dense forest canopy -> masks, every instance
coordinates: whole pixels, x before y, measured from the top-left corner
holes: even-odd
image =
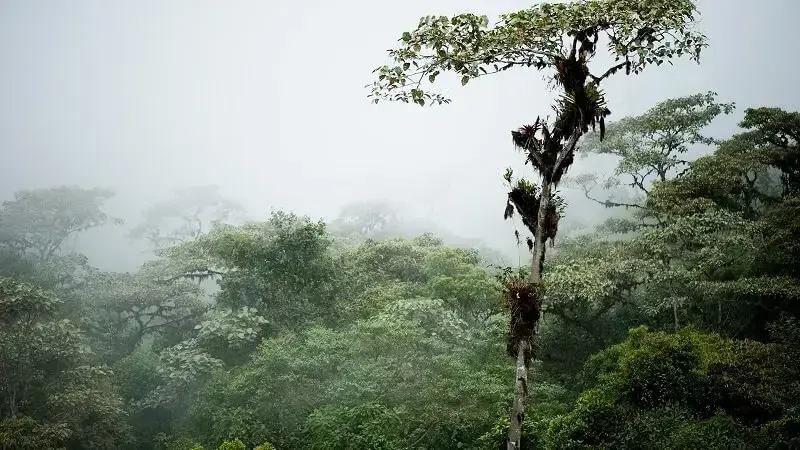
[[[99,191],[75,187],[23,191],[0,210],[2,249],[0,360],[2,364],[0,442],[6,448],[253,448],[258,445],[293,448],[496,448],[505,442],[513,362],[505,352],[506,314],[502,301],[503,282],[518,269],[495,266],[479,250],[447,246],[434,235],[353,239],[354,228],[337,228],[286,212],[276,212],[266,220],[234,225],[223,222],[158,251],[158,256],[133,273],[108,273],[95,268],[86,258],[60,248],[43,254],[39,242],[56,242],[72,230],[101,225],[105,216]],[[627,218],[611,220],[589,233],[563,235],[543,268],[548,289],[539,330],[523,445],[547,448],[695,448],[789,448],[797,443],[798,355],[798,253],[797,142],[800,114],[772,108],[748,108],[740,130],[730,139],[714,142],[715,150],[686,164],[687,168],[639,189],[641,200]],[[657,153],[672,159],[647,137],[652,130],[634,127],[641,119],[632,118],[609,124],[603,146],[627,135],[640,146],[587,148],[586,152],[618,152],[620,177]],[[210,295],[196,280],[213,276],[219,288]],[[669,100],[665,105],[684,105],[696,97]],[[67,195],[81,201],[57,201]]]
[[[422,105],[449,103],[449,98],[423,87],[452,72],[463,85],[496,71],[531,68],[556,78],[555,118],[545,116],[496,140],[517,148],[534,170],[529,181],[506,171],[506,215],[515,218],[520,251],[533,257],[515,265],[494,249],[404,216],[402,208],[386,200],[347,204],[336,219],[324,222],[283,209],[255,218],[214,185],[193,186],[167,193],[128,224],[107,211],[112,190],[73,185],[20,190],[0,204],[0,449],[282,450],[287,449],[663,449],[800,448],[800,112],[770,106],[744,105],[710,90],[664,99],[628,118],[610,114],[614,98],[605,99],[600,83],[613,76],[631,77],[645,70],[670,70],[661,62],[685,56],[696,61],[708,43],[694,25],[694,5],[688,1],[595,0],[541,5],[503,16],[495,27],[483,16],[426,17],[389,52],[395,64],[377,69],[374,97]],[[148,249],[149,260],[131,272],[106,271],[68,242],[109,225]],[[587,228],[570,223],[567,191],[615,212],[609,219]],[[569,167],[574,161],[601,155],[615,160],[611,176]],[[738,126],[725,139],[709,131],[715,119],[738,113]],[[597,73],[593,65],[601,40],[616,62]]]

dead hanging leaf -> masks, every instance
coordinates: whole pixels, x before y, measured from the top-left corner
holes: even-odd
[[[514,207],[510,201],[507,201],[507,202],[504,213],[504,220],[506,220],[514,215]]]

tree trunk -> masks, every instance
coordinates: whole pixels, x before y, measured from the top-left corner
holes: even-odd
[[[544,180],[541,187],[540,198],[536,229],[534,235],[534,241],[533,256],[531,266],[531,283],[537,284],[541,284],[542,278],[542,265],[544,258],[545,245],[544,238],[544,225],[546,218],[547,210],[549,206],[552,187],[550,181]]]
[[[673,301],[673,306],[672,304],[673,309],[674,323],[675,332],[677,333],[680,329],[678,312],[677,301]]]
[[[510,420],[508,435],[507,450],[520,450],[527,394],[528,376],[528,362],[527,354],[533,356],[534,349],[528,347],[535,344],[533,335],[528,339],[523,339],[518,344],[518,348],[516,368],[515,397]],[[544,179],[541,187],[537,223],[534,236],[533,258],[531,264],[531,283],[540,287],[542,279],[542,265],[544,258],[545,245],[544,238],[544,224],[550,201],[551,189],[551,183]]]
[[[518,352],[516,364],[516,377],[514,393],[515,395],[514,402],[511,414],[507,446],[507,450],[519,450],[521,446],[522,431],[524,418],[525,406],[525,402],[527,394],[527,376],[528,376],[525,356],[528,349],[528,341],[521,341],[518,346]]]

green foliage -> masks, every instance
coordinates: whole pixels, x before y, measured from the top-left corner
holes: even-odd
[[[440,241],[427,236],[422,236],[412,240],[392,239],[379,241],[368,239],[360,245],[347,251],[342,256],[348,295],[340,301],[341,317],[366,319],[372,316],[391,303],[405,298],[426,297],[441,299],[465,321],[483,321],[490,315],[499,311],[499,286],[483,266],[482,259],[477,251],[444,247]]]
[[[45,448],[56,448],[60,446],[106,449],[115,449],[128,438],[128,427],[123,418],[122,402],[111,382],[111,371],[101,366],[92,365],[91,352],[78,329],[69,320],[58,320],[55,316],[59,300],[35,287],[5,278],[0,279],[0,365],[3,369],[0,373],[0,436],[10,447],[31,448],[41,444]]]
[[[247,436],[250,443],[267,439],[282,448],[301,445],[305,430],[318,448],[341,448],[341,442],[387,442],[388,448],[407,448],[411,445],[428,446],[449,441],[456,434],[463,445],[473,442],[482,432],[480,423],[488,425],[503,411],[508,394],[504,374],[502,354],[494,350],[499,342],[486,338],[502,334],[502,324],[485,331],[471,328],[436,300],[414,299],[392,304],[372,319],[360,321],[339,331],[315,327],[300,335],[288,335],[264,341],[260,350],[250,363],[212,381],[192,410],[194,433],[208,442],[218,441],[229,436]],[[365,422],[360,418],[371,415],[370,411],[380,413]],[[364,398],[375,399],[365,405]]]
[[[181,439],[172,441],[168,444],[166,450],[204,450],[203,446],[194,442],[190,439]],[[249,450],[250,448],[243,443],[240,439],[231,440],[225,441],[216,448],[216,450]],[[252,450],[275,450],[271,444],[267,443],[263,443],[252,448]]]
[[[191,328],[200,314],[206,309],[201,288],[186,280],[162,281],[157,274],[145,268],[134,274],[122,273],[99,273],[90,278],[87,284],[80,291],[79,296],[86,311],[85,318],[85,326],[89,333],[97,342],[96,346],[98,350],[104,347],[104,357],[112,361],[130,354],[146,339],[153,336],[173,333],[177,330]]]
[[[627,117],[607,125],[606,132],[607,138],[600,141],[598,133],[590,133],[581,142],[581,150],[614,155],[620,158],[615,174],[630,174],[636,187],[651,174],[656,176],[663,181],[669,172],[687,163],[679,158],[688,151],[690,145],[699,144],[711,145],[719,141],[703,134],[703,130],[720,114],[730,114],[735,107],[735,103],[716,103],[717,93],[708,92],[669,99],[660,102],[639,116]]]
[[[56,251],[43,260],[33,247],[24,252],[7,239],[0,246],[0,314],[0,448],[201,450],[205,448],[251,449],[296,448],[501,448],[512,425],[506,414],[513,395],[508,382],[514,366],[503,353],[508,313],[501,308],[500,288],[512,277],[529,277],[529,269],[487,267],[481,251],[451,247],[429,232],[413,239],[390,238],[395,217],[369,216],[381,208],[353,210],[353,240],[343,222],[336,226],[345,238],[330,236],[325,224],[286,213],[275,213],[266,221],[237,226],[218,224],[168,248],[133,274],[101,273],[84,256]],[[637,204],[653,220],[642,227],[642,215],[618,218],[593,232],[563,236],[543,267],[545,288],[531,372],[522,443],[535,448],[795,448],[799,443],[797,401],[800,396],[800,335],[797,280],[800,200],[795,193],[796,115],[778,109],[747,109],[742,132],[721,143],[701,134],[706,123],[729,108],[708,94],[667,101],[641,116],[609,125],[608,147],[624,124],[631,124],[631,143],[666,146],[676,152],[695,142],[716,145],[716,151],[693,162],[682,175],[655,183]],[[189,280],[213,276],[219,286],[212,296]],[[648,160],[639,147],[630,152],[628,170]],[[523,181],[513,187],[538,195],[541,187]],[[683,135],[656,136],[680,124]],[[11,230],[0,214],[0,236]]]
[[[154,365],[156,376],[138,392],[130,398],[134,414],[145,419],[149,415],[159,415],[172,412],[173,417],[185,415],[186,406],[191,404],[197,394],[214,373],[225,367],[243,363],[247,361],[266,331],[267,320],[258,314],[254,308],[243,308],[239,311],[223,310],[210,310],[195,328],[195,336],[163,350],[158,354],[158,360]],[[159,428],[158,424],[150,423],[147,427],[155,429]],[[147,361],[152,366],[154,361]]]
[[[45,448],[52,448],[67,439],[71,434],[69,428],[64,424],[60,424],[53,426],[38,423],[35,419],[27,416],[17,416],[19,417],[6,418],[0,422],[0,445],[4,448],[26,450],[37,450]]]
[[[327,235],[324,223],[282,212],[274,212],[268,221],[251,223],[240,226],[221,226],[194,240],[162,251],[164,258],[155,268],[171,278],[185,277],[202,279],[217,275],[220,289],[215,301],[221,306],[234,309],[250,307],[268,311],[267,318],[275,329],[279,330],[316,322],[335,319],[335,300],[338,290],[336,261],[330,251],[331,241]]]
[[[540,448],[544,443],[543,439],[552,418],[568,413],[572,406],[566,402],[566,392],[562,386],[546,382],[532,384],[530,396],[536,401],[527,407],[526,414],[526,420],[524,424],[522,443],[525,448]],[[509,423],[508,417],[504,417],[495,422],[492,428],[478,439],[477,448],[481,450],[495,450],[506,446]]]
[[[117,224],[122,224],[121,219],[109,218],[102,209],[102,204],[113,196],[112,192],[102,189],[84,189],[72,186],[65,186],[57,188],[19,191],[15,193],[15,199],[11,201],[4,201],[0,210],[0,243],[20,252],[33,251],[40,260],[48,260],[54,256],[66,239],[82,231],[105,224],[110,220]]]
[[[224,365],[222,361],[209,355],[199,345],[196,339],[191,339],[168,348],[161,352],[157,368],[157,372],[163,382],[139,404],[143,408],[165,406],[178,407],[188,400],[190,395],[210,376],[212,372]]]
[[[745,119],[739,124],[743,128],[750,130],[742,134],[747,138],[762,143],[765,151],[768,164],[781,172],[782,197],[786,198],[800,195],[800,152],[798,148],[800,144],[800,112],[790,112],[777,108],[763,108],[750,108],[745,111]]]
[[[394,63],[377,68],[378,80],[372,84],[372,96],[376,102],[382,99],[406,102],[412,101],[420,105],[446,103],[450,100],[440,94],[423,89],[423,83],[433,83],[441,73],[451,72],[459,76],[463,85],[478,77],[503,71],[513,67],[555,68],[560,58],[566,57],[575,43],[596,33],[603,35],[610,56],[621,62],[605,72],[591,76],[597,82],[620,69],[639,74],[648,64],[659,64],[684,55],[697,60],[703,47],[707,46],[705,37],[691,29],[695,5],[689,0],[675,0],[660,3],[658,7],[634,0],[594,0],[585,2],[545,3],[512,13],[501,15],[498,23],[491,28],[487,17],[468,13],[452,16],[429,16],[421,18],[415,30],[403,33],[400,47],[388,52]],[[587,60],[596,50],[593,45]]]
[[[670,323],[677,329],[686,320],[696,325],[736,334],[741,333],[754,337],[764,337],[764,325],[777,316],[764,312],[779,304],[784,304],[796,296],[791,286],[797,283],[790,271],[779,272],[777,266],[788,269],[795,260],[789,243],[796,239],[797,233],[782,217],[791,209],[792,202],[761,204],[756,209],[751,201],[743,202],[738,187],[747,183],[746,173],[755,166],[728,161],[732,147],[723,142],[717,154],[699,159],[686,174],[676,179],[658,183],[648,197],[645,208],[659,218],[660,224],[646,228],[626,242],[605,253],[568,258],[569,264],[555,264],[547,274],[559,288],[551,290],[557,302],[552,309],[559,317],[578,324],[588,316],[595,324],[600,317],[585,309],[585,299],[592,300],[588,304],[603,314],[625,305],[634,306],[649,317],[649,323],[660,327]],[[718,183],[722,175],[735,183]],[[713,183],[715,191],[702,191]],[[576,296],[576,288],[584,289],[582,295]],[[765,172],[767,167],[762,164],[758,170]],[[724,175],[729,168],[735,172]],[[707,182],[704,177],[714,175]]]
[[[223,442],[216,450],[248,450],[244,443],[238,439],[234,439],[236,440]]]
[[[583,138],[579,146],[579,151],[586,156],[589,152],[616,156],[617,162],[614,175],[603,181],[601,188],[612,191],[607,199],[602,200],[592,191],[601,183],[596,174],[583,174],[569,180],[570,185],[581,189],[587,198],[608,207],[621,207],[634,209],[626,222],[607,223],[607,231],[621,233],[634,231],[642,226],[663,220],[664,208],[654,208],[653,199],[649,194],[653,188],[652,182],[663,182],[685,172],[691,162],[684,159],[691,145],[711,145],[719,142],[715,139],[707,136],[702,132],[719,114],[730,114],[734,108],[734,103],[716,103],[716,93],[709,92],[664,100],[639,116],[627,117],[607,125],[604,139],[599,133],[590,133]],[[673,207],[700,213],[705,205],[686,202],[681,193],[670,199],[674,201]],[[623,184],[633,189],[633,193],[620,188]],[[695,163],[692,167],[696,171],[698,167]]]
[[[229,310],[213,310],[206,314],[203,319],[195,328],[197,332],[197,343],[211,355],[230,364],[241,363],[255,348],[265,334],[269,321],[258,314],[257,309],[245,307],[237,311]]]
[[[408,245],[404,240],[394,239],[382,241],[369,240],[359,247],[358,251],[353,257],[362,270],[370,272],[371,276],[386,280],[405,282],[423,282],[427,279],[423,264],[426,249],[413,245]]]
[[[764,434],[756,427],[791,413],[798,390],[797,382],[784,383],[796,379],[797,364],[788,361],[782,354],[785,349],[754,342],[736,343],[712,334],[686,329],[675,335],[638,328],[632,329],[627,340],[592,357],[586,368],[586,375],[594,380],[594,386],[581,395],[573,411],[552,421],[547,431],[544,448],[579,448],[588,446],[606,448],[627,448],[633,445],[649,448],[694,448],[700,445],[713,448],[765,448]],[[779,375],[773,370],[787,370]]]
[[[133,434],[130,444],[125,448],[148,448],[153,445],[154,436],[171,432],[173,415],[170,410],[163,408],[152,408],[142,409],[138,405],[164,381],[158,371],[158,354],[148,348],[139,348],[138,350],[114,363],[113,367],[114,373],[113,379],[124,401],[127,415],[127,421],[132,427]]]
[[[165,450],[204,450],[205,448],[200,444],[189,438],[183,437],[171,437],[163,436],[162,440],[164,445],[163,446]]]
[[[474,253],[453,249],[442,249],[427,256],[425,263],[427,270],[427,276],[426,287],[433,298],[442,299],[447,307],[455,311],[461,318],[479,321],[487,319],[489,315],[498,313],[500,304],[498,283],[487,271],[478,265],[479,261]]]
[[[693,163],[691,171],[684,177],[656,186],[648,201],[652,208],[671,214],[691,213],[712,205],[731,210],[740,211],[750,218],[755,218],[764,213],[765,207],[796,197],[800,183],[797,176],[799,165],[797,158],[798,150],[795,136],[800,136],[800,121],[795,114],[773,108],[745,109],[745,117],[740,126],[749,130],[736,134],[730,139],[721,143],[714,154],[701,157]],[[777,172],[777,181],[773,175]]]

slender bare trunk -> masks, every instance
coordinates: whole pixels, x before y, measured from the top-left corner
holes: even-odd
[[[521,450],[521,444],[527,393],[529,363],[535,356],[535,327],[527,339],[522,339],[518,342],[517,363],[515,386],[515,399],[511,414],[507,445],[507,450]],[[545,254],[544,227],[553,189],[553,179],[543,174],[542,179],[536,225],[534,232],[534,239],[533,256],[531,264],[531,277],[530,282],[536,287],[536,295],[541,295],[542,271]],[[551,174],[559,171],[566,158],[573,153],[581,134],[580,128],[576,127],[572,132],[567,142],[562,148],[556,161],[552,168]],[[532,153],[531,157],[536,158]]]
[[[525,402],[527,394],[527,380],[528,372],[526,364],[526,352],[529,351],[528,346],[528,341],[524,340],[519,343],[516,365],[515,397],[511,416],[507,447],[508,450],[517,450],[521,448],[522,429],[524,420]]]
[[[680,328],[679,322],[678,311],[677,301],[673,301],[673,306],[672,304],[673,310],[674,322],[675,332],[678,332]]]
[[[546,218],[547,210],[549,206],[551,193],[551,185],[549,181],[544,181],[541,186],[539,210],[538,211],[537,224],[534,236],[534,245],[531,269],[531,283],[540,284],[542,279],[542,265],[544,258],[545,243],[544,240],[544,226]]]
[[[515,395],[513,406],[511,413],[507,445],[507,450],[521,450],[521,442],[527,396],[529,358],[533,357],[534,349],[529,347],[534,344],[532,335],[527,339],[523,339],[518,342],[518,349],[516,366]],[[537,286],[541,285],[542,277],[542,265],[544,258],[545,243],[544,238],[544,225],[550,201],[551,183],[544,179],[541,187],[537,223],[534,235],[534,241],[533,256],[531,264],[531,283]]]

